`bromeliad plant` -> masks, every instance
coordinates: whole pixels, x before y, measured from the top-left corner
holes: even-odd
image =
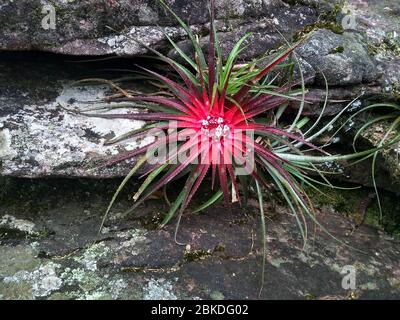
[[[281,75],[282,63],[292,57],[296,60],[293,51],[296,45],[290,47],[272,57],[264,57],[252,63],[237,65],[237,58],[246,48],[245,43],[250,38],[249,33],[240,39],[225,60],[222,55],[214,22],[214,1],[210,0],[210,30],[208,54],[204,53],[197,38],[190,28],[161,0],[161,5],[175,17],[187,34],[194,48],[194,56],[187,54],[166,34],[165,35],[180,57],[182,63],[165,56],[137,40],[133,39],[155,54],[158,59],[170,66],[179,80],[142,67],[140,76],[158,83],[158,88],[166,88],[155,94],[133,94],[112,83],[118,94],[108,98],[108,108],[132,106],[136,110],[143,107],[147,110],[124,114],[86,113],[87,115],[112,119],[132,119],[149,121],[145,127],[131,133],[131,138],[151,135],[155,128],[166,133],[146,146],[119,156],[108,162],[108,166],[129,159],[140,157],[136,164],[124,180],[113,197],[103,222],[120,192],[127,182],[149,159],[161,147],[173,141],[178,141],[161,163],[152,164],[144,176],[144,181],[134,196],[135,203],[130,212],[154,193],[178,178],[186,177],[186,183],[163,220],[162,227],[176,215],[180,218],[202,184],[211,176],[211,190],[219,183],[215,195],[195,211],[202,211],[223,197],[227,206],[234,201],[245,201],[252,191],[258,196],[263,234],[263,244],[265,253],[265,226],[263,204],[265,191],[272,183],[285,199],[294,215],[305,244],[307,239],[307,217],[327,232],[316,219],[312,204],[303,187],[310,186],[318,190],[317,184],[332,186],[317,167],[318,163],[350,159],[368,155],[370,151],[345,156],[331,155],[311,143],[330,128],[346,110],[346,108],[328,123],[321,125],[321,120],[327,103],[326,99],[319,118],[305,130],[301,131],[308,119],[302,118],[302,110],[308,98],[302,74],[299,83],[288,82],[277,86],[274,81]],[[292,125],[285,127],[280,126],[280,117],[285,111],[289,103],[294,101],[300,106]],[[322,182],[310,176],[309,171],[322,176]],[[261,60],[268,61],[263,68],[256,67]],[[170,121],[174,122],[174,130],[168,130]],[[242,163],[253,164],[243,168]],[[240,166],[243,174],[237,174]]]

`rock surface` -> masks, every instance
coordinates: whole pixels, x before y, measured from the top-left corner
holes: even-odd
[[[345,5],[340,1],[313,0],[309,1],[286,1],[282,0],[262,1],[238,0],[217,0],[216,5],[217,24],[222,44],[222,52],[226,54],[240,37],[249,32],[253,33],[248,42],[252,44],[241,58],[250,59],[263,54],[284,44],[283,36],[288,39],[315,32],[299,52],[319,75],[316,79],[317,84],[321,83],[320,69],[326,73],[330,85],[343,85],[375,82],[380,74],[386,74],[385,78],[387,90],[393,90],[392,85],[399,82],[398,75],[390,66],[398,55],[399,41],[399,27],[398,4],[396,0],[370,1],[350,0]],[[134,1],[105,1],[101,2],[89,0],[81,1],[15,1],[7,0],[0,6],[0,50],[38,50],[63,54],[99,56],[112,54],[133,56],[147,52],[131,39],[136,38],[151,46],[167,52],[170,48],[159,26],[163,27],[168,35],[187,49],[184,33],[172,16],[155,1],[148,0]],[[168,2],[176,13],[192,26],[193,30],[199,34],[202,42],[206,42],[208,17],[207,0],[193,2],[184,0],[178,2],[172,1]],[[54,28],[45,28],[49,23],[47,8],[54,10],[55,18]]]
[[[129,0],[119,1],[96,1],[92,0],[76,1],[63,1],[59,0],[51,1],[29,0],[15,1],[7,0],[2,2],[0,9],[0,50],[41,50],[65,54],[84,55],[101,55],[114,53],[125,55],[136,55],[144,51],[128,37],[133,35],[149,45],[165,48],[165,38],[158,26],[168,26],[167,33],[177,40],[182,37],[182,33],[173,17],[167,13],[157,1],[149,0],[133,1]],[[318,19],[318,15],[328,11],[335,5],[328,1],[309,1],[291,5],[282,0],[262,1],[238,0],[220,0],[216,2],[217,19],[221,21],[221,30],[230,31],[230,35],[244,31],[243,27],[257,30],[259,39],[267,41],[268,35],[264,34],[270,22],[274,22],[283,28],[292,27],[290,32],[295,32],[297,26],[304,26],[314,22]],[[175,12],[187,22],[196,28],[202,29],[209,21],[208,0],[194,1],[182,0],[184,1],[167,1]],[[53,12],[55,22],[52,26],[52,16]],[[275,37],[274,41],[282,41]]]
[[[391,148],[386,149],[379,153],[377,157],[376,163],[374,168],[376,181],[378,187],[384,189],[400,194],[400,144],[398,143]],[[358,147],[367,148],[374,148],[379,147],[382,140],[389,131],[390,133],[387,137],[386,142],[394,138],[399,135],[398,129],[389,130],[394,120],[391,122],[381,122],[373,124],[360,134],[357,144]],[[373,186],[372,173],[372,159],[369,160],[347,169],[346,172],[350,180],[369,186]],[[360,117],[353,122],[361,124],[355,127],[360,128],[367,120]],[[350,141],[353,139],[349,136],[356,134],[354,128],[348,136]]]
[[[112,212],[99,238],[94,242],[102,215],[117,181],[101,183],[90,180],[12,180],[2,181],[0,212],[0,221],[14,222],[0,224],[0,299],[257,299],[260,286],[262,252],[260,248],[260,231],[258,209],[252,205],[246,208],[235,207],[230,211],[218,206],[199,215],[187,214],[183,218],[177,240],[186,245],[180,246],[174,242],[174,223],[161,230],[154,227],[166,209],[162,201],[148,201],[130,217],[120,215],[130,203],[122,199]],[[367,225],[354,230],[354,223],[342,216],[331,206],[318,206],[318,219],[336,237],[355,248],[346,247],[318,229],[309,235],[308,246],[303,250],[303,243],[295,222],[286,208],[278,205],[266,208],[268,242],[265,286],[260,299],[400,299],[400,254],[399,243],[381,231]],[[347,267],[354,268],[356,277],[355,288],[347,290],[342,287],[343,276],[348,275]]]
[[[128,164],[110,168],[97,168],[103,163],[121,153],[128,152],[151,142],[153,138],[149,137],[139,140],[127,140],[111,145],[105,145],[106,141],[142,127],[145,122],[132,120],[109,120],[91,117],[81,116],[66,110],[81,110],[88,107],[99,106],[99,102],[109,90],[109,86],[103,84],[86,86],[82,85],[70,85],[76,80],[91,77],[92,72],[90,68],[61,60],[50,56],[33,55],[12,56],[8,55],[7,63],[3,65],[2,72],[4,76],[0,80],[0,146],[1,174],[21,177],[58,176],[87,176],[106,177],[126,174],[131,169]],[[40,69],[30,68],[32,59],[39,65]],[[91,67],[100,68],[105,66],[97,64]],[[122,112],[131,111],[122,109]]]

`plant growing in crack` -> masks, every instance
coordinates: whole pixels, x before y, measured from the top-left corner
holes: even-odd
[[[357,161],[362,161],[372,157],[371,173],[372,183],[375,191],[380,213],[380,219],[382,220],[383,213],[382,209],[382,205],[376,180],[376,169],[378,157],[382,151],[398,147],[398,143],[400,140],[400,133],[398,130],[400,127],[400,106],[392,103],[376,103],[365,107],[355,113],[343,124],[339,130],[352,121],[362,113],[387,110],[391,112],[386,112],[376,116],[373,116],[366,121],[356,132],[353,139],[353,148],[356,153],[357,151],[356,145],[360,136],[375,125],[380,123],[383,124],[387,123],[387,126],[381,137],[377,142],[377,147],[379,150],[369,154]]]
[[[327,95],[320,115],[311,125],[303,115],[303,108],[313,97],[306,92],[304,79],[294,51],[297,45],[289,46],[272,57],[266,56],[250,63],[237,64],[238,56],[246,49],[250,34],[243,36],[236,44],[226,59],[223,58],[214,20],[214,1],[210,0],[210,29],[208,53],[204,53],[198,38],[184,22],[161,0],[161,5],[175,17],[191,41],[194,51],[193,55],[187,54],[164,32],[166,37],[184,62],[175,61],[135,39],[131,39],[145,47],[174,71],[174,75],[164,75],[143,67],[139,77],[157,83],[158,94],[137,94],[125,90],[115,83],[107,81],[117,93],[106,99],[106,109],[131,106],[136,112],[117,114],[84,112],[83,115],[114,119],[132,119],[150,121],[142,128],[120,138],[139,138],[151,135],[157,136],[155,141],[146,146],[111,159],[104,165],[111,166],[128,159],[139,158],[114,195],[103,219],[102,225],[122,189],[144,164],[165,152],[161,161],[153,163],[142,176],[144,180],[134,197],[135,203],[128,213],[132,212],[155,192],[168,185],[177,179],[186,177],[186,183],[163,219],[161,226],[165,225],[174,217],[178,215],[175,240],[182,215],[203,183],[211,176],[211,189],[217,189],[212,197],[193,212],[204,210],[223,198],[227,207],[233,202],[246,203],[248,196],[253,193],[258,197],[262,230],[263,260],[262,282],[263,284],[266,259],[266,231],[264,211],[265,192],[273,184],[284,198],[293,214],[306,246],[308,233],[307,218],[330,234],[317,220],[313,205],[302,186],[310,186],[318,190],[318,185],[333,186],[317,166],[322,163],[354,159],[373,154],[377,149],[346,155],[332,155],[312,143],[327,132],[351,105],[351,103],[332,119],[323,125],[322,120],[328,100]],[[286,83],[276,85],[277,79],[284,77],[283,67],[293,68],[294,64],[299,68],[301,81],[293,82],[289,76]],[[280,121],[290,102],[299,103],[299,109],[292,123],[285,127]],[[282,64],[290,57],[295,58],[286,65]],[[104,81],[97,79],[88,79],[85,81]],[[164,150],[166,145],[169,149],[168,155]],[[262,60],[265,66],[257,67]],[[142,107],[145,111],[136,111]]]

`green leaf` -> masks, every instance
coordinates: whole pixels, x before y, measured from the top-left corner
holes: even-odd
[[[147,160],[147,156],[145,155],[138,160],[136,164],[124,179],[114,194],[110,203],[103,217],[100,228],[99,227],[98,236],[101,232],[103,227],[109,213],[116,199],[126,184]]]
[[[207,65],[206,62],[203,52],[198,42],[190,28],[185,23],[165,2],[164,0],[158,0],[162,5],[165,8],[171,13],[185,31],[193,45],[196,52],[200,60],[200,64],[202,69],[205,70]]]
[[[236,59],[238,55],[243,49],[239,49],[243,43],[251,34],[252,33],[247,33],[237,42],[231,51],[227,59],[227,61],[224,67],[220,76],[219,91],[220,89],[221,92],[225,85],[226,81],[229,81],[228,76],[229,72],[233,66],[233,64]]]
[[[155,123],[151,123],[141,128],[133,130],[121,135],[113,138],[104,142],[104,145],[110,145],[121,141],[130,137],[134,135],[145,131],[149,129],[155,128],[160,125],[160,123],[156,124]]]
[[[201,211],[205,210],[209,207],[214,204],[221,199],[222,199],[223,195],[223,194],[222,190],[219,190],[206,202],[194,210],[193,213],[197,213]]]
[[[166,163],[164,164],[149,174],[146,179],[142,184],[138,190],[133,197],[134,201],[136,201],[154,179],[168,166],[168,163]]]
[[[262,268],[261,287],[259,292],[259,296],[261,296],[265,281],[265,276],[266,256],[266,249],[267,245],[266,238],[266,227],[264,209],[264,205],[262,191],[258,181],[256,180],[255,182],[258,196],[260,211],[262,238],[263,255]]]
[[[164,35],[169,41],[173,46],[174,48],[183,59],[195,70],[197,70],[197,64],[185,53],[182,50],[168,35],[163,29],[162,31]]]
[[[183,202],[187,192],[183,189],[178,196],[176,200],[175,200],[168,213],[163,220],[161,224],[161,227],[164,227],[172,218],[176,213],[179,208]]]
[[[288,130],[288,132],[289,132],[293,131],[303,112],[305,103],[305,96],[306,92],[305,83],[303,72],[301,65],[297,57],[296,53],[293,52],[293,56],[296,63],[298,67],[301,80],[301,90],[302,94],[301,101],[298,112],[292,124]]]
[[[400,135],[399,137],[380,147],[375,148],[368,150],[351,154],[345,155],[320,156],[297,155],[277,152],[276,155],[285,160],[290,161],[302,162],[315,163],[319,163],[339,161],[350,160],[363,157],[364,156],[370,156],[376,152],[387,148],[399,142],[400,140]]]

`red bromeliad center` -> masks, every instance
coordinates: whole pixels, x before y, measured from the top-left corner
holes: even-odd
[[[229,166],[231,170],[234,159],[239,158],[244,161],[249,147],[247,143],[247,138],[243,131],[244,130],[252,129],[251,126],[247,126],[242,114],[239,112],[235,112],[236,106],[232,106],[223,110],[220,103],[215,103],[209,112],[206,110],[211,108],[206,103],[202,108],[201,112],[204,116],[199,116],[197,122],[195,131],[187,142],[188,146],[192,140],[191,144],[197,151],[199,160],[201,164]],[[242,125],[239,129],[237,124]],[[230,110],[230,113],[225,112]]]
[[[226,122],[223,117],[209,115],[207,118],[202,120],[201,123],[201,129],[203,133],[211,139],[215,141],[219,141],[222,137],[227,137],[230,132],[230,127]]]

